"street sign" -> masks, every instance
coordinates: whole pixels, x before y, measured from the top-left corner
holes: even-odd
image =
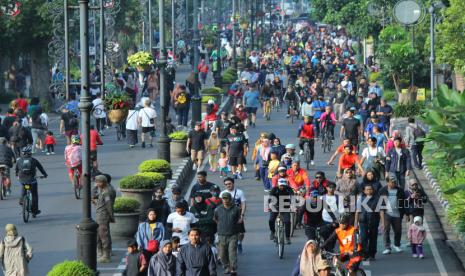
[[[422,7],[417,1],[411,0],[403,0],[396,3],[393,14],[397,21],[404,25],[413,25],[421,21],[423,15],[423,11]]]
[[[426,89],[424,88],[418,88],[417,91],[417,101],[425,101],[426,99]]]

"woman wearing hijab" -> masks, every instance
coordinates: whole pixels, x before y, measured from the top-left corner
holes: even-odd
[[[161,250],[151,258],[148,271],[148,276],[176,276],[176,257],[172,253],[172,243],[168,240],[163,240],[160,245]]]
[[[162,223],[156,221],[157,214],[154,209],[148,209],[147,214],[147,220],[139,224],[138,230],[135,237],[140,250],[143,252],[147,260],[149,260],[153,253],[149,245],[149,240],[154,240],[158,241],[158,245],[164,239],[165,233],[165,229]]]
[[[269,139],[268,138],[264,138],[266,139],[263,139],[261,144],[258,148],[256,157],[255,162],[255,164],[259,166],[260,170],[260,177],[262,180],[264,187],[265,191],[267,192],[271,189],[271,185],[270,180],[268,177],[268,168],[270,157],[271,148]]]
[[[283,156],[286,152],[285,146],[281,144],[281,142],[280,138],[277,137],[273,139],[275,140],[271,140],[270,138],[270,141],[273,141],[271,152],[275,152],[277,154],[278,160],[281,160],[282,154]]]
[[[306,243],[302,251],[297,260],[291,275],[294,276],[325,276],[329,275],[330,268],[326,260],[322,259],[321,253],[315,240],[310,240],[306,242]]]

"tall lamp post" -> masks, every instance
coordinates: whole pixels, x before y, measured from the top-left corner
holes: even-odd
[[[220,0],[215,0],[216,9],[217,15],[217,42],[216,49],[217,47],[216,64],[216,69],[215,73],[214,86],[219,87],[223,86],[222,85],[221,71],[222,67],[221,52],[221,7]]]
[[[237,45],[236,38],[236,30],[237,32],[236,25],[236,0],[232,0],[232,15],[233,13],[232,22],[232,46],[233,50],[232,57],[233,68],[237,70],[237,54],[236,49]]]
[[[158,140],[158,158],[170,162],[170,139],[167,134],[167,127],[166,120],[169,106],[168,101],[168,94],[166,90],[166,66],[167,62],[165,44],[165,34],[164,11],[164,0],[158,0],[159,12],[159,31],[160,35],[159,52],[160,79],[161,101],[161,116],[162,130],[160,138]]]
[[[198,12],[199,14],[198,0],[193,0],[193,23],[194,33],[193,37],[194,59],[194,83],[193,87],[194,87],[193,95],[191,99],[192,105],[192,115],[191,124],[193,129],[196,122],[201,121],[201,98],[199,92],[199,73],[198,69],[199,57],[199,49],[198,49],[200,38],[199,39],[198,20]]]
[[[434,78],[435,74],[434,75],[435,54],[435,46],[434,48],[435,40],[435,29],[434,31],[435,25],[435,19],[436,21],[435,14],[435,7],[433,3],[429,8],[430,18],[430,59],[429,57],[430,63],[430,81],[431,97],[432,101],[434,99],[435,91],[435,82]]]
[[[81,113],[81,131],[83,139],[82,142],[83,147],[82,156],[82,169],[81,182],[84,188],[83,201],[83,209],[81,222],[77,226],[77,256],[82,262],[95,271],[97,267],[96,258],[97,230],[98,224],[91,218],[91,181],[90,176],[91,172],[90,167],[90,112],[92,107],[91,100],[89,93],[89,65],[88,30],[88,8],[89,0],[79,0],[80,24],[80,37],[81,71],[81,94],[79,106]]]

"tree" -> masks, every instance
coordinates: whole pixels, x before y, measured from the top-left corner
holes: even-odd
[[[438,62],[448,64],[452,66],[454,70],[464,73],[465,71],[465,37],[464,33],[465,23],[465,17],[463,13],[465,9],[465,1],[461,0],[450,0],[450,7],[444,10],[444,19],[442,23],[437,26],[438,31],[437,34],[437,43],[436,45]]]

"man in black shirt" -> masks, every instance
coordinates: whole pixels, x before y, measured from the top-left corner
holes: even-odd
[[[216,185],[212,183],[207,181],[207,172],[205,171],[199,171],[197,174],[197,183],[192,187],[191,192],[189,197],[190,199],[190,205],[193,206],[194,202],[194,198],[197,193],[201,193],[203,194],[203,198],[206,199],[212,197],[212,195],[210,191],[213,186],[215,186]]]
[[[194,130],[189,133],[188,137],[186,151],[191,153],[191,158],[194,164],[192,169],[196,170],[200,167],[203,161],[205,149],[206,149],[206,143],[208,138],[206,133],[201,127],[201,123],[197,122],[195,125]]]
[[[354,111],[355,111],[352,107],[347,113],[347,118],[343,120],[342,125],[342,127],[340,133],[340,138],[343,139],[349,139],[352,146],[354,146],[358,148],[359,138],[359,134],[361,137],[362,133],[362,130],[360,122],[358,119],[354,118]]]
[[[383,123],[388,134],[389,136],[390,126],[390,122],[391,116],[393,112],[393,108],[388,104],[384,98],[382,98],[380,102],[380,104],[376,109],[376,115],[380,116],[379,117],[380,123]]]
[[[246,138],[243,133],[238,133],[237,126],[232,126],[230,129],[230,133],[227,137],[227,150],[229,158],[229,164],[234,174],[234,179],[242,179],[242,175],[241,173],[245,158],[247,155],[247,151],[248,151]]]
[[[221,149],[222,149],[226,146],[227,136],[228,136],[230,132],[230,128],[232,125],[232,121],[231,123],[228,119],[228,114],[224,111],[223,111],[220,118],[216,123],[214,128],[218,134],[218,136],[220,140],[221,145]]]

